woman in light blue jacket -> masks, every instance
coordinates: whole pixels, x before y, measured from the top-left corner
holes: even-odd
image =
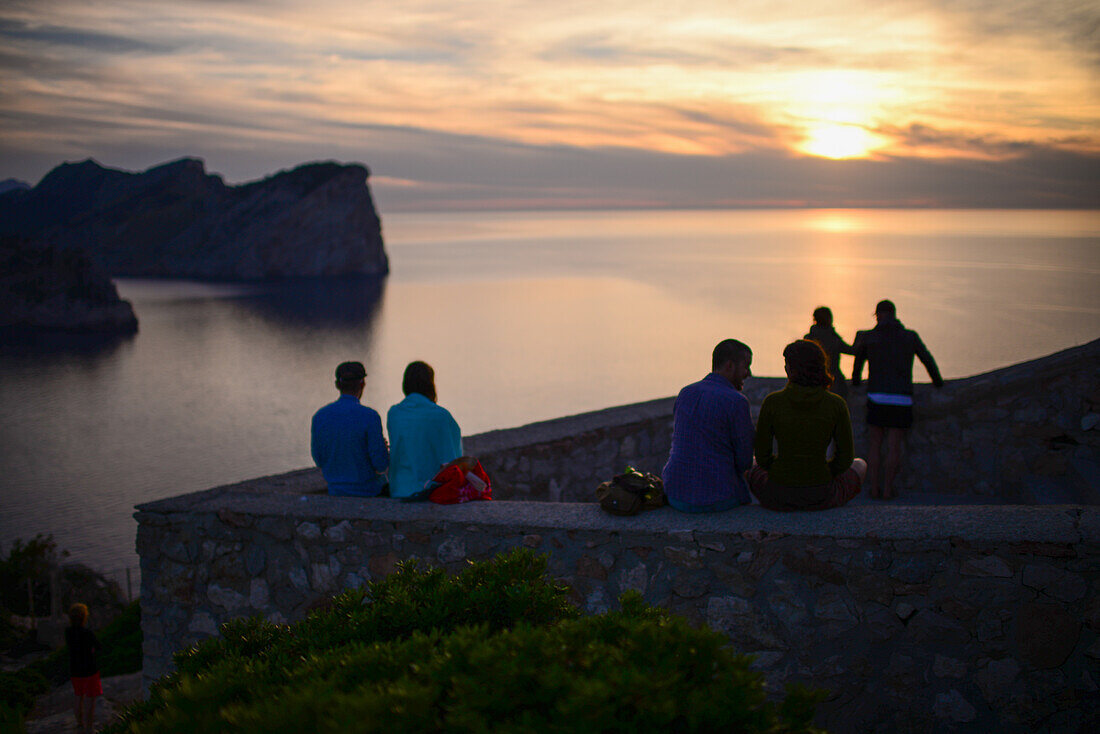
[[[390,408],[387,415],[387,428],[390,444],[390,463],[389,474],[390,494],[394,497],[406,497],[423,489],[426,482],[434,477],[442,465],[462,456],[461,432],[457,423],[446,409],[436,404],[436,392],[433,367],[422,361],[414,361],[407,366],[403,378],[404,400]]]

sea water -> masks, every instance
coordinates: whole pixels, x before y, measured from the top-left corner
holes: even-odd
[[[362,360],[369,373],[364,401],[382,413],[399,399],[402,370],[414,358],[435,366],[440,403],[452,412],[465,434],[666,396],[707,374],[713,344],[732,336],[752,346],[756,375],[781,376],[783,345],[807,332],[815,306],[830,305],[842,337],[873,326],[876,301],[891,298],[903,323],[919,332],[946,377],[964,377],[1100,338],[1100,212],[1007,211],[779,210],[773,211],[640,211],[393,214],[382,218],[392,272],[385,280],[355,278],[255,284],[120,279],[119,292],[133,302],[141,330],[131,338],[92,345],[83,340],[0,352],[0,544],[49,532],[74,559],[108,571],[136,566],[134,504],[310,465],[308,426],[313,411],[336,397],[332,371],[341,360]]]

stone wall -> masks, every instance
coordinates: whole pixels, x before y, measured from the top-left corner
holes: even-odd
[[[818,722],[832,731],[1082,731],[1100,721],[1100,508],[1078,506],[980,507],[855,506],[822,513],[779,514],[753,506],[718,515],[687,516],[667,508],[628,519],[606,516],[594,504],[497,501],[448,506],[326,496],[313,472],[299,472],[141,505],[137,514],[142,573],[142,621],[147,682],[169,670],[171,652],[216,633],[219,624],[233,617],[258,614],[279,622],[298,621],[317,600],[389,573],[402,559],[417,558],[451,569],[522,545],[550,555],[550,574],[568,584],[575,604],[592,613],[613,608],[621,591],[634,588],[652,602],[727,634],[738,650],[754,654],[771,687],[797,681],[832,691]]]
[[[926,384],[916,386],[916,424],[908,434],[905,468],[898,484],[904,493],[955,495],[968,501],[1029,504],[1100,503],[1100,344],[1099,340],[1046,357],[974,377],[950,381],[939,391]],[[553,501],[589,501],[597,485],[629,465],[658,474],[668,457],[674,398],[668,398],[466,437],[465,451],[479,457],[493,479],[496,498]],[[744,392],[749,399],[754,420],[765,395],[784,386],[785,378],[748,379]],[[858,455],[866,456],[864,387],[849,396]]]
[[[595,485],[628,465],[658,473],[668,455],[672,397],[465,438],[467,452],[479,456],[493,477],[496,501],[454,507],[329,497],[314,468],[146,504],[138,509],[146,683],[169,671],[172,652],[210,635],[228,618],[257,614],[279,622],[296,621],[319,599],[389,573],[402,559],[419,558],[453,569],[520,545],[550,554],[550,572],[568,584],[575,603],[592,613],[612,608],[623,589],[638,589],[649,601],[725,632],[739,650],[753,653],[772,686],[799,681],[833,691],[819,722],[833,731],[1034,730],[1075,731],[1100,722],[1100,507],[1100,379],[1100,340],[1042,359],[916,392],[918,423],[909,436],[905,488],[908,493],[953,494],[962,502],[1018,502],[1045,506],[853,506],[816,514],[775,514],[753,506],[713,516],[687,516],[665,509],[634,518],[610,518],[589,502]],[[780,378],[751,379],[745,389],[755,415],[764,396],[785,384]],[[858,453],[863,454],[863,392],[851,396]]]

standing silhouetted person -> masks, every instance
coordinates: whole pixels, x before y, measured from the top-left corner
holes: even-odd
[[[848,388],[847,381],[840,368],[840,353],[854,354],[854,347],[845,342],[835,329],[833,323],[833,315],[829,307],[821,306],[814,310],[813,314],[814,324],[804,338],[817,342],[823,349],[827,357],[827,371],[832,375],[833,381],[828,389],[843,398],[848,398]]]
[[[897,495],[894,482],[902,464],[902,442],[913,421],[913,391],[912,368],[914,355],[920,359],[936,388],[942,387],[943,380],[932,356],[915,331],[905,328],[897,318],[895,305],[890,300],[883,300],[876,305],[877,326],[871,330],[857,332],[852,386],[860,386],[863,363],[869,364],[867,396],[868,458],[867,484],[872,498],[894,499]],[[887,444],[881,491],[879,487],[879,456],[884,436]]]
[[[703,379],[682,389],[675,400],[673,433],[669,458],[662,472],[665,491],[670,505],[683,512],[712,512],[724,510],[751,502],[745,474],[752,466],[753,440],[754,432],[747,399],[741,392],[744,380],[751,376],[752,350],[740,341],[728,339],[717,344],[712,353],[712,372]]]
[[[100,645],[94,633],[85,626],[89,615],[88,607],[82,603],[76,603],[70,608],[69,615],[71,626],[66,629],[65,636],[70,662],[70,675],[75,697],[74,709],[78,730],[82,733],[93,731],[96,698],[103,695],[103,691],[96,657],[100,650]]]
[[[370,497],[380,495],[386,486],[386,473],[389,463],[389,452],[383,437],[381,419],[376,411],[359,403],[365,388],[366,371],[361,362],[344,362],[337,367],[335,385],[341,396],[337,400],[319,409],[313,416],[311,428],[311,454],[317,466],[321,468],[330,495]]]

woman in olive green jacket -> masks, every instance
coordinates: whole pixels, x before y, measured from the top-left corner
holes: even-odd
[[[819,344],[802,338],[784,349],[785,367],[789,382],[783,390],[769,394],[763,402],[756,428],[754,447],[756,463],[749,473],[750,489],[762,506],[776,510],[820,510],[843,505],[858,493],[866,470],[866,462],[854,457],[851,422],[847,404],[843,399],[827,390],[832,381],[827,366],[827,357]],[[827,460],[826,451],[831,442],[835,446],[832,460]]]

